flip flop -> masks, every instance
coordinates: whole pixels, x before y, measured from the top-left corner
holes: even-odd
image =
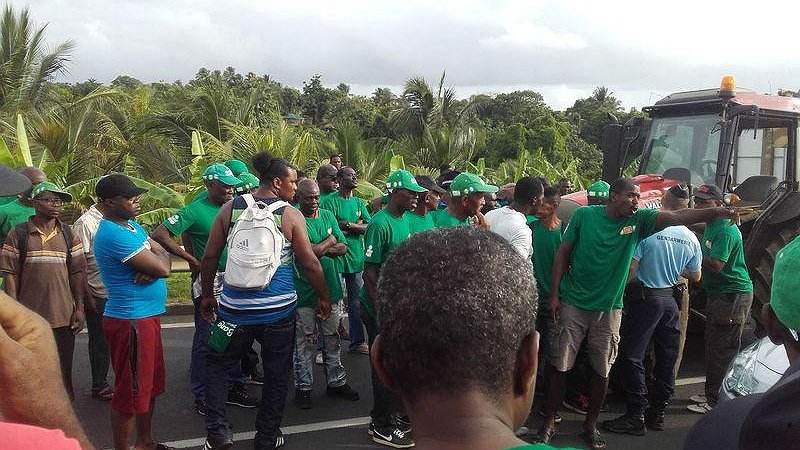
[[[556,433],[556,426],[549,427],[545,424],[543,424],[538,433],[535,439],[535,443],[542,444],[549,444],[551,440],[555,437]]]
[[[607,444],[605,440],[596,428],[590,432],[584,431],[580,432],[580,436],[592,450],[603,450],[607,448]]]

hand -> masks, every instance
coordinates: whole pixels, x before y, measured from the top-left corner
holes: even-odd
[[[201,265],[200,261],[195,258],[191,258],[190,260],[187,260],[189,267],[191,273],[193,274],[198,273],[199,275],[200,271]]]
[[[722,207],[724,208],[720,208],[720,214],[722,218],[730,219],[731,221],[730,226],[737,225],[741,225],[741,221],[740,212],[752,211],[752,208],[726,208]]]
[[[558,321],[560,316],[561,308],[561,302],[557,295],[551,295],[550,300],[550,308],[552,317],[554,321]]]
[[[326,320],[330,317],[331,309],[331,304],[329,300],[320,300],[318,304],[317,313],[317,317],[321,320]]]
[[[88,312],[96,315],[99,314],[97,307],[96,301],[92,295],[86,295],[84,298],[84,312]]]
[[[213,324],[216,320],[216,312],[218,305],[216,298],[212,296],[208,297],[203,296],[201,299],[200,309],[201,317],[206,321]]]
[[[143,272],[135,272],[134,277],[134,282],[137,284],[149,284],[155,281],[156,278],[149,275]]]
[[[73,313],[70,322],[70,326],[74,334],[77,334],[84,329],[86,325],[86,321],[85,314],[83,308],[76,308]]]

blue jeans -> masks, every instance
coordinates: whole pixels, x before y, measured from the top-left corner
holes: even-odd
[[[228,373],[240,362],[241,358],[256,340],[260,343],[264,377],[260,404],[255,423],[256,432],[254,443],[256,449],[274,448],[284,410],[292,365],[295,333],[295,315],[291,313],[290,317],[276,323],[259,325],[239,325],[234,332],[224,353],[209,348],[206,358],[206,389],[205,393],[208,406],[208,414],[205,419],[208,436],[213,442],[233,437],[232,427],[226,416],[227,382]]]
[[[643,414],[648,406],[648,393],[645,381],[644,357],[651,338],[654,344],[655,362],[653,373],[655,379],[650,394],[654,406],[664,405],[673,396],[675,384],[674,367],[677,359],[680,338],[679,307],[670,290],[644,292],[644,298],[626,300],[620,335],[620,345],[619,370],[623,389],[626,395],[627,413]]]
[[[350,341],[349,348],[353,349],[366,342],[364,327],[362,320],[359,293],[363,285],[363,280],[362,276],[363,272],[355,273],[343,273],[342,276],[346,285],[348,313],[349,331]]]
[[[206,355],[209,351],[208,342],[211,324],[207,322],[201,317],[199,308],[200,298],[193,299],[194,305],[194,316],[195,332],[193,338],[191,353],[190,370],[190,389],[196,401],[199,401],[205,398],[206,375]],[[229,372],[228,377],[228,388],[245,384],[245,379],[242,373],[241,360],[238,364],[234,365]]]
[[[315,335],[322,347],[324,365],[327,385],[331,387],[339,387],[347,383],[346,372],[341,362],[341,345],[338,331],[339,321],[342,311],[341,303],[331,304],[331,313],[329,319],[321,320],[316,317],[317,312],[315,307],[304,307],[296,309],[296,331],[294,353],[294,366],[295,388],[299,390],[313,390],[313,372],[314,358],[316,353],[314,343]],[[315,334],[315,324],[317,332]]]

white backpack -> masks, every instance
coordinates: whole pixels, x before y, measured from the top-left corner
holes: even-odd
[[[268,205],[260,201],[256,201],[252,194],[241,195],[247,203],[246,207],[232,225],[227,238],[228,255],[224,278],[225,284],[237,290],[258,291],[266,287],[281,264],[281,253],[286,241],[285,237],[275,221],[274,212],[282,207],[289,206],[287,202],[280,200]]]

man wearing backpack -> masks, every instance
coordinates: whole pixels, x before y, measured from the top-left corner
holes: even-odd
[[[260,408],[256,418],[254,445],[257,450],[281,447],[285,441],[279,428],[287,395],[294,346],[297,293],[294,288],[293,273],[295,264],[301,270],[311,286],[319,294],[318,317],[323,321],[330,315],[331,303],[322,268],[309,240],[303,215],[287,203],[293,199],[296,189],[297,171],[289,162],[262,151],[254,157],[252,163],[259,175],[261,185],[254,193],[238,197],[222,206],[213,224],[201,265],[202,294],[201,313],[204,319],[213,324],[209,344],[211,348],[206,357],[206,397],[208,404],[206,449],[229,448],[233,443],[232,427],[226,416],[225,409],[227,373],[256,339],[261,345],[264,376]],[[222,291],[218,302],[214,292],[213,280],[226,243],[229,251]]]
[[[3,274],[5,282],[4,288],[7,294],[46,319],[52,327],[58,350],[64,384],[69,396],[74,399],[72,380],[72,364],[76,334],[84,328],[85,321],[83,301],[86,282],[85,273],[86,263],[80,239],[74,236],[69,226],[59,220],[62,203],[71,201],[73,197],[52,183],[42,182],[36,186],[30,194],[35,213],[29,220],[15,226],[6,238],[0,258],[0,270]]]
[[[170,253],[184,259],[194,271],[198,270],[214,220],[221,206],[233,198],[234,187],[241,182],[225,164],[213,164],[204,171],[203,178],[207,195],[190,203],[168,218],[154,230],[151,237]],[[197,278],[192,285],[192,296],[195,307],[195,332],[192,346],[190,372],[190,386],[194,399],[195,407],[199,414],[205,415],[207,408],[204,392],[205,384],[205,355],[208,350],[209,325],[199,315],[200,292],[200,282]],[[245,408],[256,408],[258,401],[250,397],[245,388],[240,365],[233,369],[229,376],[229,391],[227,403]],[[215,276],[215,293],[219,294],[227,257],[227,251],[223,249]],[[192,252],[190,253],[176,243],[172,237],[184,235],[188,236]]]

